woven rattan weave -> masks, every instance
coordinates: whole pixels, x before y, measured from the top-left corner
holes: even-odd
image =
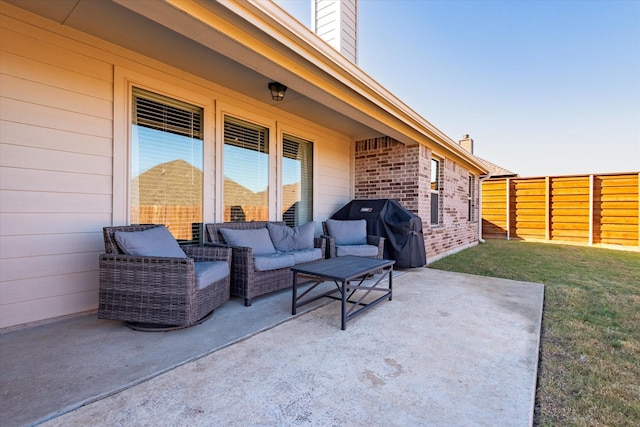
[[[253,253],[252,248],[232,246],[232,254],[231,293],[244,298],[245,306],[250,306],[253,298],[279,290],[288,288],[292,286],[292,273],[290,268],[284,268],[266,271],[257,271],[254,267]],[[225,240],[219,230],[225,228],[240,230],[249,230],[266,228],[268,221],[254,221],[252,222],[240,222],[212,223],[206,224],[206,238],[208,242],[218,245],[226,245]],[[314,238],[314,246],[321,249],[324,257],[326,250],[324,239]],[[271,222],[272,224],[285,225],[285,222]]]
[[[224,261],[231,265],[231,252],[228,248],[218,247],[187,246],[183,248],[188,258],[174,258],[124,255],[116,243],[114,236],[115,231],[139,231],[148,229],[158,225],[138,225],[134,226],[105,227],[103,230],[105,253],[99,256],[99,297],[98,318],[120,320],[136,324],[160,325],[166,328],[176,328],[192,326],[204,318],[213,310],[230,299],[230,275],[201,289],[196,289],[195,263],[201,261]]]

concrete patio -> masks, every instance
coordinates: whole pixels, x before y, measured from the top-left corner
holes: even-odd
[[[0,410],[2,426],[43,425],[59,426],[80,425],[331,425],[528,426],[532,424],[544,285],[424,269],[407,270],[394,279],[394,301],[386,301],[349,322],[346,331],[339,330],[340,302],[324,299],[291,317],[291,291],[284,291],[256,299],[250,308],[243,307],[239,299],[232,299],[203,324],[188,329],[165,333],[134,332],[119,322],[99,320],[93,314],[0,334]]]

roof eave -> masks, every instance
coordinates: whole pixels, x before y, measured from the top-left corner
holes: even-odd
[[[271,1],[249,0],[241,2],[216,0],[163,0],[166,7],[162,7],[154,0],[154,7],[141,0],[112,0],[123,6],[160,23],[202,44],[206,45],[213,31],[218,37],[221,33],[234,45],[243,46],[244,52],[230,49],[229,55],[236,55],[233,59],[252,67],[251,60],[271,68],[262,71],[276,79],[280,77],[293,89],[362,122],[375,129],[404,143],[420,143],[432,149],[449,151],[453,158],[480,175],[487,172],[486,167],[454,141],[434,126],[297,20]],[[194,19],[200,23],[196,28],[188,23]],[[228,19],[234,16],[241,19]]]

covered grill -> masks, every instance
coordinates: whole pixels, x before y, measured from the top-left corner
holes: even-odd
[[[426,263],[426,257],[421,218],[413,213],[403,208],[395,199],[374,199],[372,200],[353,200],[336,212],[331,218],[338,220],[350,220],[365,219],[367,223],[367,232],[371,235],[385,237],[384,258],[396,261],[395,267],[404,268],[423,267]]]

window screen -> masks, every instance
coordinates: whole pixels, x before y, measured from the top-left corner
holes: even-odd
[[[202,222],[203,186],[203,109],[180,101],[134,87],[132,103],[131,178],[131,224],[144,223],[165,224],[176,239],[188,241],[193,239],[193,226]]]

